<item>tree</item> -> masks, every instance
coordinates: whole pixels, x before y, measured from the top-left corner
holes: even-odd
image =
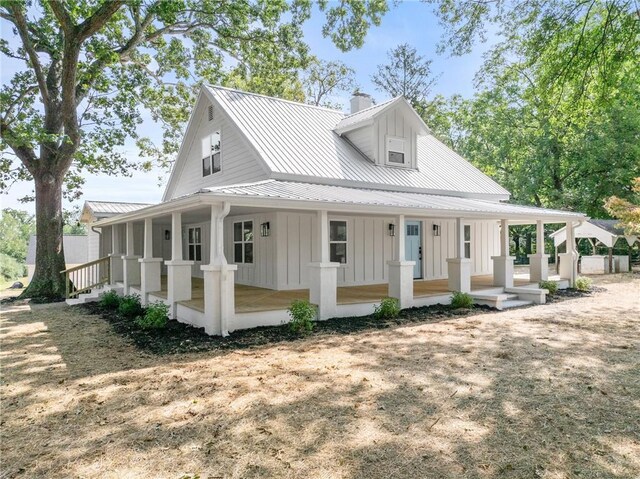
[[[436,81],[432,76],[431,67],[432,61],[418,54],[416,49],[405,43],[401,44],[387,52],[389,63],[377,66],[377,73],[372,75],[371,80],[378,90],[392,97],[404,96],[419,113],[424,110],[428,102],[427,98]]]
[[[31,235],[35,234],[35,218],[26,211],[9,208],[4,208],[0,218],[0,253],[7,255],[22,263],[25,261],[29,239]]]
[[[640,235],[640,177],[633,179],[632,190],[636,196],[635,201],[633,202],[622,199],[616,196],[612,196],[606,200],[605,205],[606,210],[614,217],[620,219],[620,223],[624,229],[627,235]]]
[[[352,92],[357,89],[357,84],[355,80],[355,71],[343,63],[338,61],[323,61],[316,58],[312,58],[303,76],[302,83],[306,97],[306,102],[313,105],[339,109],[344,106],[329,99],[338,93],[343,92]]]
[[[61,297],[66,287],[59,272],[64,269],[62,194],[75,195],[82,184],[82,171],[123,174],[140,165],[123,155],[122,147],[127,139],[135,139],[143,154],[156,154],[165,160],[175,154],[193,95],[193,86],[202,81],[211,83],[244,82],[252,88],[268,88],[269,93],[288,95],[300,68],[306,64],[307,48],[302,41],[302,25],[311,15],[312,3],[306,0],[287,2],[191,0],[150,0],[146,2],[118,0],[21,1],[5,0],[0,4],[0,17],[19,39],[19,46],[3,38],[0,47],[6,61],[18,61],[25,65],[1,90],[2,116],[0,125],[3,152],[9,148],[13,156],[3,155],[0,167],[3,189],[13,178],[32,179],[35,187],[36,221],[38,237],[34,278],[23,296]],[[323,32],[342,50],[360,46],[370,24],[378,24],[387,7],[385,2],[346,0],[336,7],[320,1],[319,8],[327,14]],[[164,143],[159,147],[138,136],[136,128],[145,110],[164,127]]]

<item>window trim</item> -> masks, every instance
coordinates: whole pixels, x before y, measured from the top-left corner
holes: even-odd
[[[247,265],[255,265],[255,220],[252,218],[241,220],[233,221],[232,226],[233,252],[233,263]],[[251,229],[252,237],[250,241],[245,240],[244,234],[245,228],[245,223],[252,223]],[[251,243],[252,255],[252,262],[246,262],[246,245]],[[242,245],[242,261],[236,261],[236,245]],[[235,224],[241,224],[241,239],[236,241],[235,234]]]
[[[204,137],[201,143],[208,142],[209,155],[206,157],[203,151],[202,158],[202,177],[205,178],[215,174],[221,172],[222,168],[222,159],[221,155],[222,147],[222,137],[221,130],[216,130]],[[218,136],[218,142],[219,146],[217,153],[212,153],[213,149],[212,137],[217,134]],[[218,159],[218,168],[215,170],[215,160],[216,154]],[[209,173],[205,174],[205,167],[208,166]]]
[[[402,167],[406,168],[411,166],[406,149],[406,147],[408,140],[407,138],[388,135],[386,135],[385,140],[385,164],[389,166]],[[390,152],[398,153],[402,153],[404,161],[402,163],[394,162],[390,161],[389,156]],[[392,140],[401,141],[402,143],[402,151],[398,151],[397,149],[390,149],[390,143]]]
[[[463,225],[463,258],[470,259],[471,259],[472,249],[472,229],[470,224],[467,224]],[[469,237],[468,241],[466,238],[467,236],[466,234],[467,231],[469,231]],[[467,257],[467,245],[469,245],[469,254]]]
[[[342,267],[347,266],[349,263],[348,245],[349,235],[349,222],[347,219],[339,218],[333,218],[329,220],[329,258],[330,262],[334,262],[338,263]],[[345,227],[345,240],[331,240],[331,222],[339,223],[344,223]],[[334,261],[331,257],[331,244],[345,244],[345,262]]]

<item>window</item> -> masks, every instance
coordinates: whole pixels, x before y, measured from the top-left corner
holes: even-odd
[[[202,250],[201,231],[201,227],[195,227],[193,228],[188,228],[188,260],[193,261],[202,261]]]
[[[220,132],[216,131],[202,140],[203,157],[202,162],[202,166],[203,178],[221,170],[220,152],[221,148]]]
[[[464,257],[470,259],[471,257],[471,226],[469,225],[464,225]]]
[[[330,261],[345,264],[347,263],[347,225],[346,221],[330,221],[329,235],[330,249]]]
[[[234,222],[233,228],[234,242],[234,263],[242,263],[253,264],[253,221],[248,221]]]
[[[389,137],[387,140],[387,162],[392,164],[405,165],[404,139]]]

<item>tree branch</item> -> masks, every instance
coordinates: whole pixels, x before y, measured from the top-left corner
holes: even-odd
[[[76,27],[76,40],[80,43],[98,31],[120,8],[125,2],[122,0],[111,0],[105,2],[88,18],[82,23]]]
[[[16,135],[9,125],[3,120],[0,123],[0,131],[2,139],[7,143],[31,174],[34,174],[34,171],[37,164],[37,158],[34,151],[30,146],[22,144],[16,139]]]

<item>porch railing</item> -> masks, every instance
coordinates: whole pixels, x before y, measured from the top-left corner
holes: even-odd
[[[108,284],[110,276],[110,257],[104,257],[99,259],[61,271],[65,275],[66,293],[66,298],[77,298],[80,294],[89,292],[93,289],[104,284]]]

